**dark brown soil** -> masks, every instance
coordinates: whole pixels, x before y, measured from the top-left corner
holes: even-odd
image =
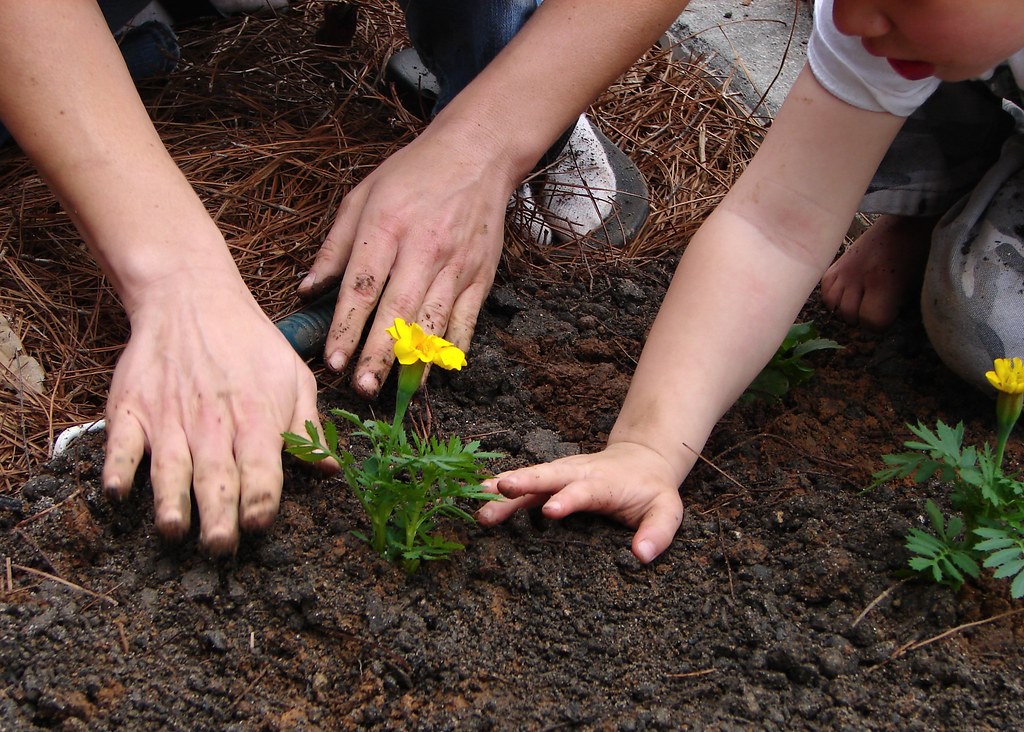
[[[906,530],[921,523],[924,498],[944,499],[941,486],[893,485],[862,493],[883,456],[909,437],[906,422],[965,421],[972,441],[992,440],[992,406],[937,363],[913,312],[882,338],[855,332],[830,319],[813,297],[802,316],[846,348],[813,355],[816,376],[775,404],[740,403],[724,417],[683,489],[687,514],[671,548],[651,566],[641,566],[629,552],[631,531],[595,516],[575,516],[557,524],[523,513],[501,527],[445,526],[467,549],[410,577],[373,554],[352,532],[367,529],[360,507],[344,484],[289,460],[281,515],[266,536],[247,536],[233,560],[209,561],[197,548],[195,532],[180,546],[167,546],[154,533],[145,468],[129,501],[112,506],[99,491],[102,436],[84,437],[69,456],[44,466],[17,493],[0,493],[0,728],[89,730],[580,729],[1017,729],[1024,714],[1024,627],[1004,584],[986,580],[959,593],[904,577]],[[482,315],[467,368],[459,374],[435,373],[410,415],[438,435],[457,434],[507,454],[495,471],[603,446],[677,256],[665,256],[568,267],[507,260]],[[226,72],[197,76],[202,100],[179,113],[206,119],[211,83],[250,84],[236,95],[218,91],[222,122],[254,95],[265,76]],[[388,396],[374,406],[354,399],[342,380],[322,380],[322,407],[389,414]],[[282,101],[303,131],[336,106],[328,94],[321,103]],[[303,267],[319,234],[313,229],[303,240],[270,232],[269,238]],[[323,96],[303,65],[284,88]],[[238,23],[224,38],[271,38],[256,23]],[[317,222],[333,207],[314,196],[304,195]],[[119,343],[127,326],[118,319],[105,327]],[[1019,469],[1024,453],[1015,441],[1008,458]],[[252,279],[266,302],[269,279]],[[225,218],[242,197],[217,212]]]
[[[290,462],[281,516],[267,536],[247,538],[234,560],[211,562],[198,553],[194,536],[177,548],[158,541],[150,519],[151,495],[144,480],[128,503],[112,507],[99,491],[100,437],[83,439],[74,458],[57,461],[26,484],[17,502],[3,504],[0,554],[13,559],[13,590],[0,594],[0,720],[6,729],[610,729],[1011,729],[1024,714],[1020,615],[994,619],[915,647],[945,631],[1011,610],[1005,585],[987,581],[961,593],[897,576],[906,561],[902,540],[908,527],[921,522],[922,492],[901,485],[860,492],[884,453],[900,447],[908,420],[967,420],[969,435],[990,440],[990,406],[937,364],[913,316],[882,339],[857,334],[831,321],[812,302],[804,315],[847,348],[815,357],[817,375],[778,404],[739,404],[722,421],[696,470],[683,487],[688,513],[672,547],[651,566],[641,566],[629,552],[630,531],[590,515],[554,523],[525,514],[498,528],[448,526],[468,549],[409,578],[350,534],[367,525],[345,485]],[[666,258],[599,269],[506,271],[486,305],[467,369],[457,375],[435,374],[411,414],[437,434],[473,437],[509,455],[496,470],[602,445],[674,263]],[[323,389],[324,404],[371,413],[339,384]]]

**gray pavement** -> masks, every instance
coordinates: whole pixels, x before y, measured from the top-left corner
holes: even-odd
[[[692,0],[668,32],[669,38],[682,44],[688,51],[706,58],[708,66],[723,78],[732,74],[731,88],[740,92],[749,107],[757,104],[763,97],[765,109],[756,110],[774,115],[806,60],[806,47],[812,23],[811,3],[807,0]]]

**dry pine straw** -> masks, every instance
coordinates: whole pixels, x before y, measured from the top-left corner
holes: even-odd
[[[389,155],[412,140],[423,123],[399,105],[380,77],[384,61],[407,43],[401,13],[393,2],[374,0],[359,4],[357,30],[349,45],[328,48],[313,41],[325,10],[322,2],[294,3],[290,10],[275,16],[231,18],[178,30],[184,58],[170,79],[145,85],[141,91],[161,136],[224,233],[244,278],[265,310],[276,319],[299,307],[294,290],[330,225],[341,197]],[[0,492],[14,492],[48,457],[53,438],[65,427],[101,417],[113,365],[128,335],[127,321],[114,295],[63,210],[19,150],[0,152],[0,306],[28,353],[38,359],[47,373],[44,396],[20,394],[3,378],[0,386]],[[593,267],[613,257],[649,258],[682,246],[739,174],[763,132],[760,121],[751,119],[701,61],[666,48],[653,48],[598,100],[590,112],[601,128],[633,158],[647,178],[651,192],[651,214],[642,236],[625,252],[608,252],[581,241],[542,249],[508,231],[502,273],[524,266],[536,270],[585,260]]]

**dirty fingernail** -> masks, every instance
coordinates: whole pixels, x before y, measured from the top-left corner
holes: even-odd
[[[372,395],[376,394],[378,383],[377,379],[371,374],[361,377],[357,382],[357,387],[363,394]]]
[[[329,368],[336,372],[340,372],[344,369],[346,362],[344,355],[340,351],[336,351],[330,355],[327,360],[327,364]]]
[[[311,271],[306,276],[300,283],[299,288],[301,290],[311,289],[315,284],[317,280],[317,276],[316,273]]]

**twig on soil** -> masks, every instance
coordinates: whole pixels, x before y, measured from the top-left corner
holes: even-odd
[[[122,649],[125,656],[128,656],[130,652],[130,646],[125,629],[123,621],[119,618],[114,618],[112,622],[117,629]]]
[[[949,629],[939,634],[924,640],[912,643],[906,650],[913,651],[943,639],[968,628],[975,627],[989,623],[1024,612],[1024,608],[1018,608],[1018,609],[1007,611],[983,620],[975,621],[963,624]]]
[[[319,624],[315,629],[319,631],[324,631],[375,649],[379,651],[385,656],[384,662],[391,666],[401,678],[398,679],[408,688],[413,686],[410,675],[411,668],[406,660],[399,655],[382,645],[372,640],[357,635],[349,631],[325,624]]]
[[[45,509],[23,519],[16,524],[16,528],[18,529],[43,517],[62,506],[69,501],[79,496],[82,492],[82,488],[77,488],[63,500]]]
[[[751,110],[750,115],[753,116],[762,105],[781,75],[789,56],[799,18],[799,4],[794,1],[794,13],[792,22],[790,23],[789,34],[782,56],[782,59],[775,74],[765,90],[757,102]]]
[[[854,628],[863,620],[866,615],[892,592],[904,584],[908,580],[904,579],[891,586],[881,593],[865,607],[865,608],[855,619],[851,624],[850,629]]]
[[[718,536],[720,549],[721,549],[727,572],[730,596],[735,599],[734,587],[731,569],[731,565],[729,559],[725,546],[720,515],[716,511],[716,518],[718,526]]]
[[[421,402],[423,414],[417,418],[417,414],[411,414],[410,419],[414,430],[421,438],[425,440],[429,437],[432,427],[432,412],[430,404],[429,393],[425,384],[422,389],[422,397]]]
[[[5,558],[6,580],[7,593],[13,592],[14,588],[13,584],[12,567],[12,562],[9,556]]]
[[[981,620],[967,623],[956,626],[924,640],[910,640],[895,649],[888,658],[868,668],[867,671],[872,671],[900,657],[909,652],[915,651],[931,644],[947,638],[963,630],[991,623],[1024,612],[1024,608],[1018,608]]]
[[[748,488],[742,483],[727,473],[710,460],[705,457],[688,445],[687,443],[683,442],[683,446],[690,451],[701,461],[708,465],[717,472],[742,490],[746,491]]]
[[[809,460],[826,464],[834,467],[852,470],[857,466],[836,461],[823,456],[813,455],[795,445],[795,444],[785,438],[775,434],[767,432],[760,432],[740,441],[735,442],[716,456],[715,459],[719,459],[745,445],[755,441],[761,438],[769,438],[781,443],[799,454],[803,457]]]
[[[689,672],[681,673],[667,674],[665,678],[680,679],[698,677],[710,674],[715,672],[718,670],[712,666],[708,668]]]
[[[104,600],[114,606],[119,606],[118,601],[108,595],[93,591],[49,573],[19,564],[12,564],[13,568],[23,572],[56,582],[71,589],[75,590],[96,598]]]
[[[53,562],[49,557],[27,533],[15,527],[14,534],[31,546],[49,570],[55,573],[58,572]]]
[[[104,598],[95,598],[82,606],[80,610],[83,613],[87,611],[101,599]],[[106,594],[112,596],[113,593],[124,585],[126,583],[122,581],[112,587],[108,590]]]
[[[246,700],[249,694],[253,689],[266,675],[270,669],[265,667],[244,689],[232,705],[229,711],[233,713],[242,701]]]

